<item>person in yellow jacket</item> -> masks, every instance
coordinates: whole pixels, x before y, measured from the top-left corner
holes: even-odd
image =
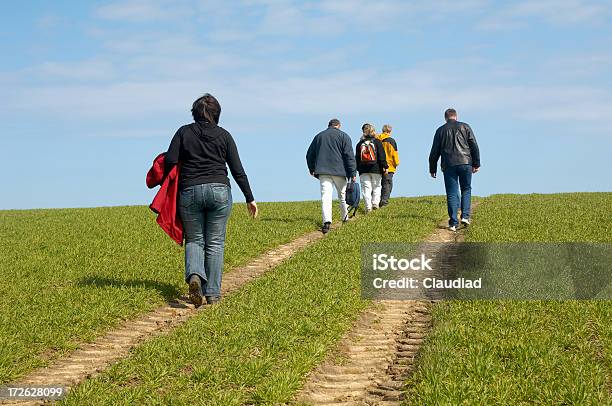
[[[394,138],[391,137],[392,127],[386,123],[382,128],[382,132],[378,137],[382,143],[385,151],[388,165],[388,173],[383,175],[380,207],[387,205],[393,186],[393,177],[396,170],[400,163],[398,152],[397,144]]]

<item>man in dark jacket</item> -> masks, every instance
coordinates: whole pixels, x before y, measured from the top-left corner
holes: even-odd
[[[471,179],[473,174],[480,170],[480,155],[478,146],[472,130],[468,124],[457,121],[457,111],[449,107],[444,113],[446,124],[438,128],[435,134],[429,158],[429,172],[432,177],[436,178],[438,160],[441,156],[441,167],[444,175],[449,221],[449,227],[450,231],[456,231],[459,225],[458,214],[459,205],[461,208],[461,223],[465,226],[470,225],[471,193]],[[461,191],[461,196],[459,196],[459,187]]]
[[[345,197],[347,178],[355,179],[356,165],[350,137],[339,129],[341,125],[339,119],[331,119],[327,129],[316,135],[309,147],[306,156],[307,163],[310,174],[320,180],[323,224],[322,232],[327,233],[330,229],[332,218],[332,194],[335,186],[339,198],[342,218],[346,217],[348,210]]]

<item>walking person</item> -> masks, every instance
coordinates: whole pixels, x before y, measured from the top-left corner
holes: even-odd
[[[432,177],[436,178],[438,160],[441,156],[441,166],[444,176],[450,231],[456,231],[459,225],[458,214],[459,206],[461,210],[461,224],[467,227],[470,223],[471,205],[471,183],[472,175],[480,170],[480,152],[473,131],[469,125],[457,120],[457,113],[455,109],[449,108],[444,113],[446,124],[438,128],[435,134],[429,158],[429,172]]]
[[[391,125],[385,124],[382,129],[382,133],[377,137],[381,141],[385,151],[388,167],[388,172],[382,176],[382,184],[380,206],[381,207],[387,206],[393,187],[393,178],[398,166],[399,166],[400,162],[396,140],[391,135],[392,129]]]
[[[217,303],[220,299],[227,223],[232,207],[232,198],[227,166],[246,199],[248,210],[252,217],[257,217],[258,209],[250,187],[248,179],[241,162],[235,142],[230,133],[218,125],[221,107],[216,98],[207,93],[195,101],[192,106],[193,123],[180,127],[173,138],[166,154],[166,173],[170,172],[173,166],[179,164],[179,213],[185,233],[185,280],[189,285],[189,297],[196,307],[202,305],[204,296],[208,304]]]
[[[329,232],[332,222],[332,204],[333,190],[335,187],[339,200],[342,219],[347,217],[348,209],[345,199],[345,195],[348,178],[355,180],[356,165],[350,137],[344,132],[340,130],[341,124],[337,118],[329,121],[328,128],[315,136],[307,151],[306,158],[309,171],[311,175],[319,179],[321,195],[323,224],[321,230],[324,234]]]
[[[382,183],[382,176],[387,173],[388,169],[387,159],[384,148],[381,141],[376,136],[375,128],[370,124],[367,123],[362,126],[363,135],[356,147],[356,155],[357,169],[359,173],[360,181],[366,207],[366,212],[378,209],[380,204]]]

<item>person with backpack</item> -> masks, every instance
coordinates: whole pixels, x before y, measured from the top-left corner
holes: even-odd
[[[382,183],[380,207],[387,206],[393,187],[393,177],[400,162],[396,140],[391,137],[392,128],[391,125],[385,124],[382,129],[382,132],[378,138],[382,143],[386,154],[388,166],[388,174],[383,174]]]
[[[458,211],[461,207],[461,225],[470,226],[471,202],[471,185],[472,175],[479,172],[481,164],[479,147],[471,127],[466,123],[458,121],[456,109],[448,108],[444,114],[446,123],[436,130],[429,158],[429,171],[432,178],[437,178],[437,162],[441,157],[441,166],[443,173],[447,199],[447,207],[449,218],[449,230],[456,232],[459,226]]]
[[[380,204],[382,183],[382,176],[388,173],[388,166],[387,159],[384,147],[381,141],[377,138],[375,128],[370,124],[367,123],[362,126],[363,135],[356,147],[356,152],[355,157],[360,178],[361,187],[365,202],[366,212],[378,209]]]
[[[307,164],[310,174],[319,180],[320,184],[323,223],[321,231],[325,234],[330,231],[332,220],[332,198],[334,186],[338,195],[342,218],[347,219],[348,208],[345,198],[347,179],[356,180],[356,167],[355,158],[352,151],[352,141],[346,133],[340,130],[341,123],[337,118],[329,121],[328,128],[315,136],[307,151],[306,158]]]

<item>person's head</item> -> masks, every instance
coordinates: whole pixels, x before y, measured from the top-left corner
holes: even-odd
[[[392,131],[392,126],[387,124],[384,124],[382,128],[382,132],[385,133],[390,134]]]
[[[373,125],[369,124],[370,123],[366,123],[362,126],[363,136],[367,138],[376,137],[376,131]]]
[[[218,124],[221,111],[221,107],[217,99],[213,96],[208,93],[206,93],[196,100],[194,102],[191,110],[194,121],[206,121],[213,124]]]
[[[332,127],[338,129],[342,126],[341,125],[340,120],[339,120],[335,118],[329,121],[328,126],[330,128]]]
[[[457,120],[457,111],[453,108],[448,108],[447,110],[446,108],[444,115],[445,121],[453,120]]]

